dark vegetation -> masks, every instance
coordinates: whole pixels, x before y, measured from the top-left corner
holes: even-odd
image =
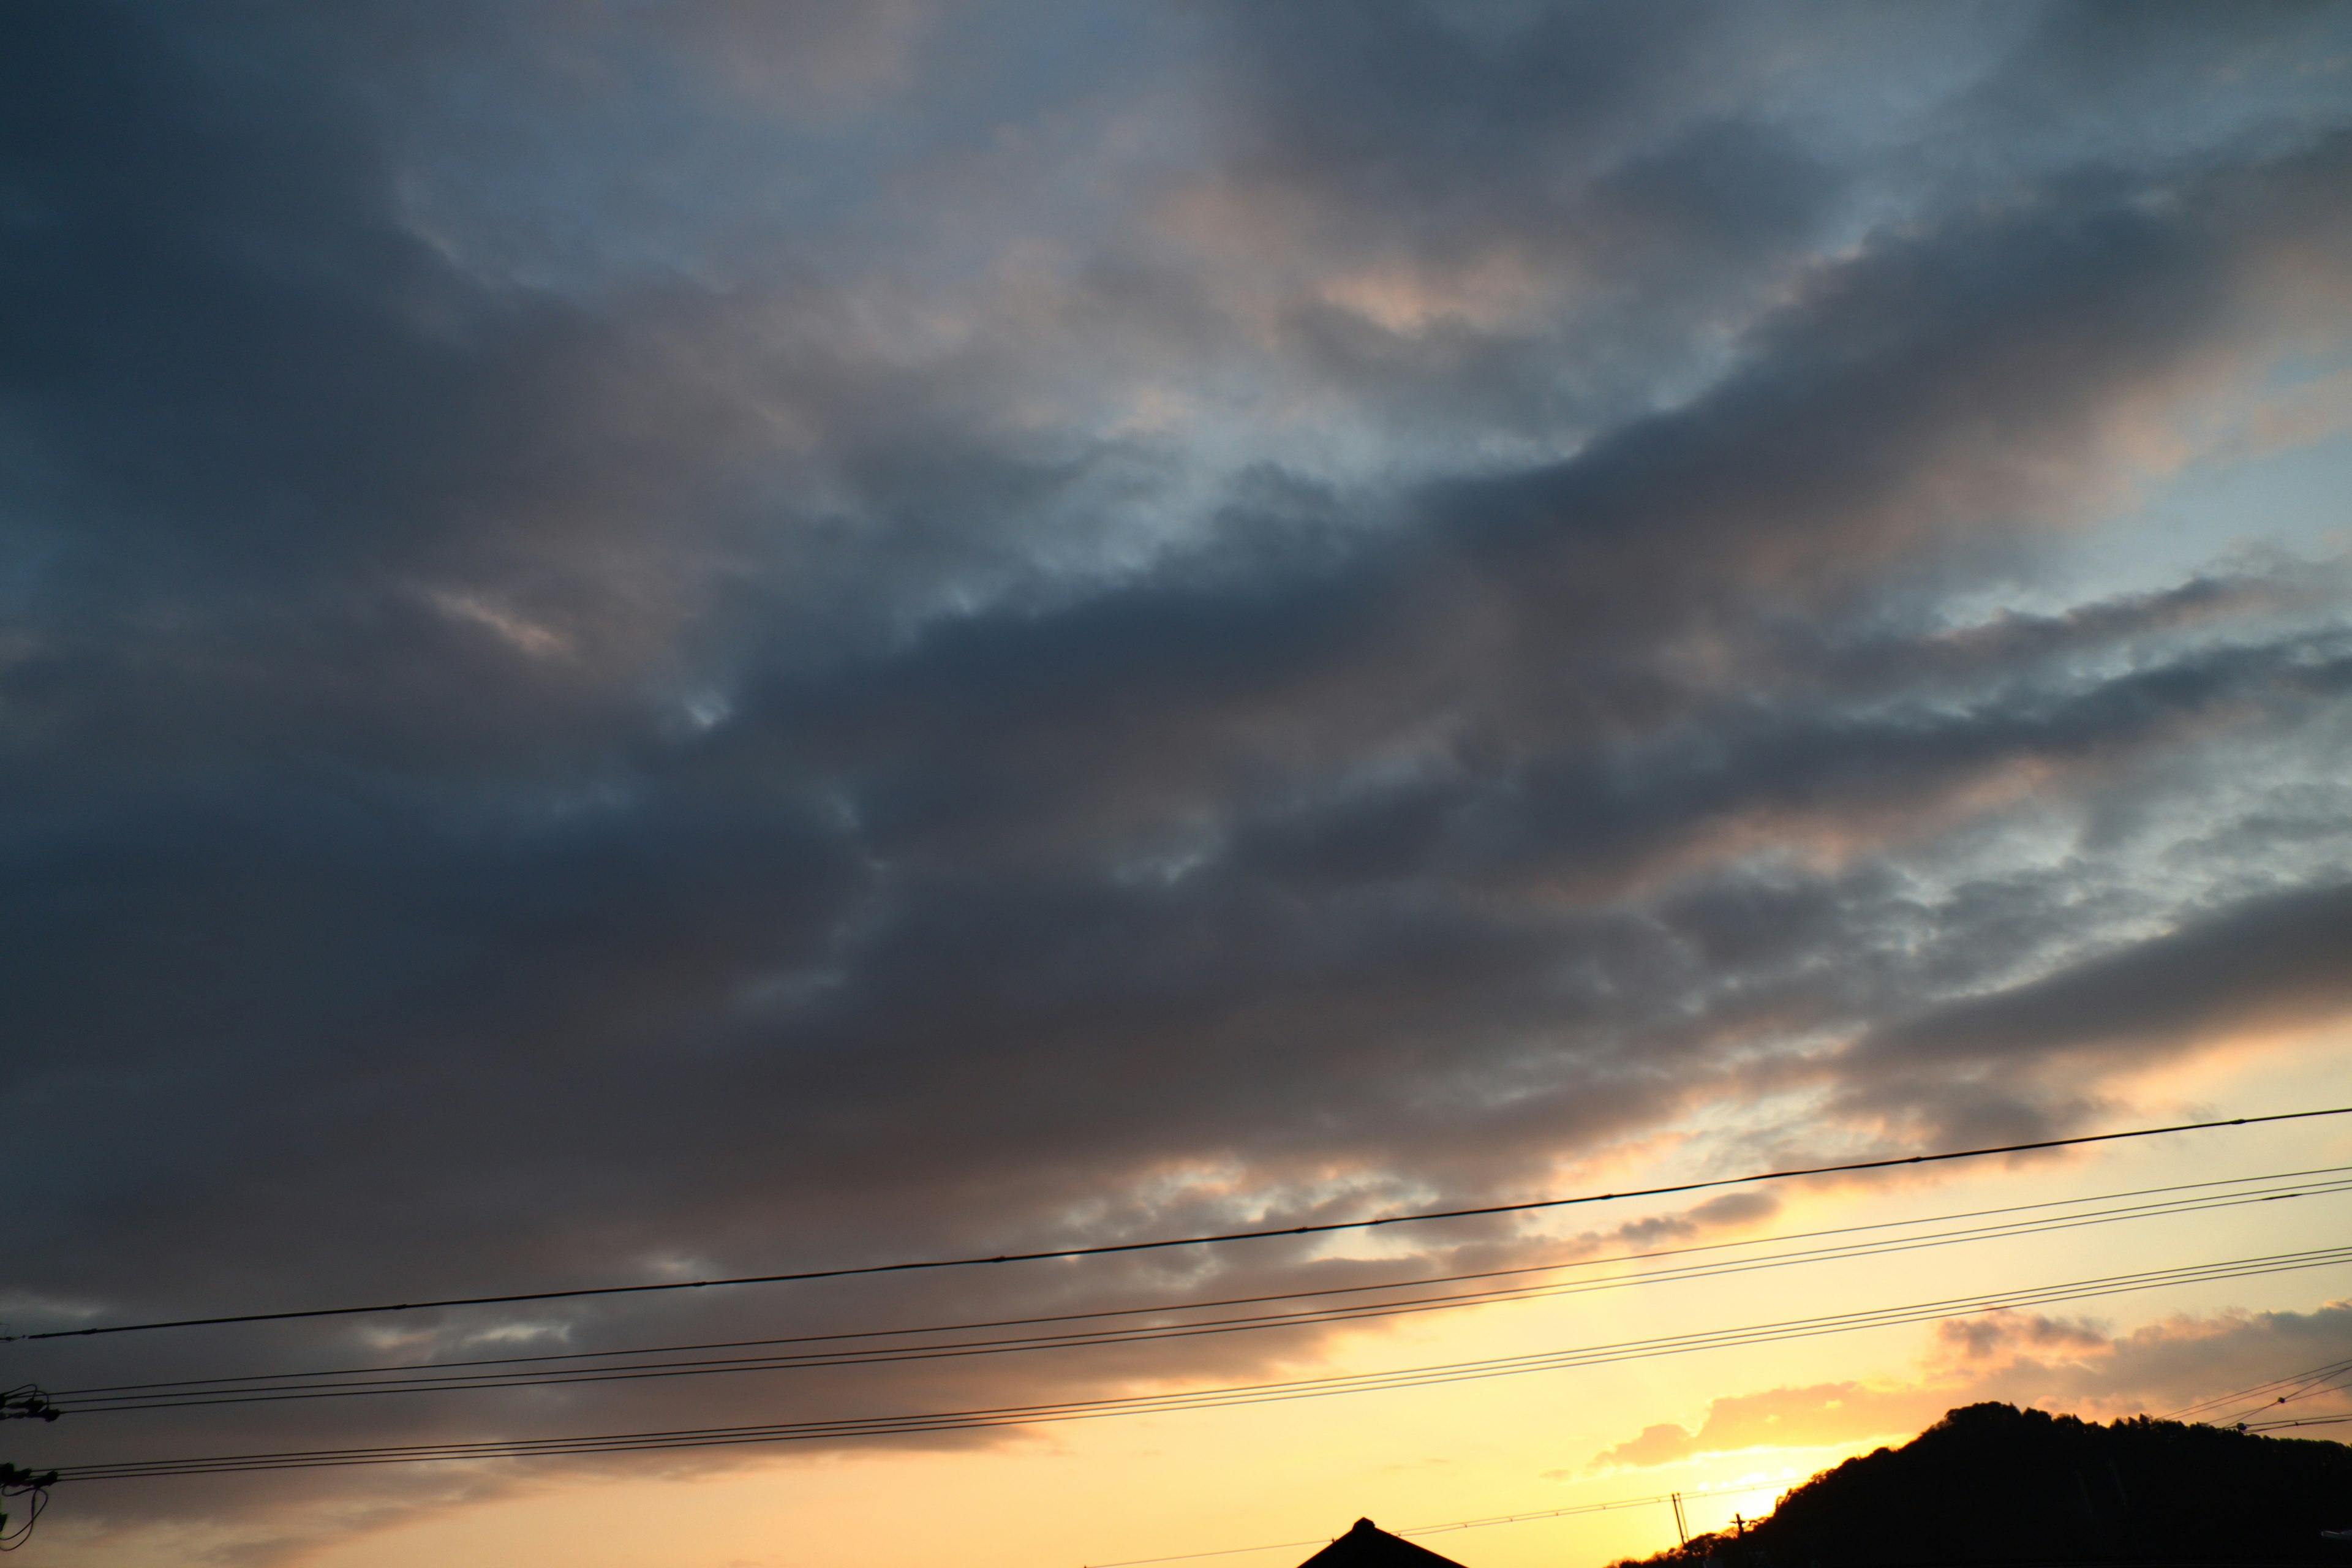
[[[2352,1449],[2335,1442],[2275,1438],[2141,1416],[2101,1425],[2001,1404],[1981,1404],[1955,1410],[1908,1444],[1849,1460],[1786,1494],[1772,1515],[1737,1535],[1704,1536],[1647,1560],[1654,1568],[1678,1568],[1713,1555],[1724,1568],[1869,1568],[1904,1564],[2352,1562],[2352,1553],[2321,1542],[2319,1531],[2352,1525]]]

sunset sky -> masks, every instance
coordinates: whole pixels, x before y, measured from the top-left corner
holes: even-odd
[[[1329,0],[18,0],[0,7],[0,949],[5,1333],[984,1257],[1451,1210],[2352,1102],[2352,5]],[[0,1384],[55,1394],[66,1418],[0,1425],[0,1462],[64,1468],[25,1568],[1068,1568],[1265,1545],[1200,1563],[1283,1568],[1364,1514],[1392,1529],[1543,1513],[1426,1539],[1475,1568],[1588,1565],[1673,1544],[1672,1490],[1701,1529],[1979,1398],[2107,1417],[2173,1411],[2352,1356],[2352,1115],[1448,1221],[1034,1263],[0,1342]],[[860,1352],[1113,1330],[988,1353],[302,1399],[205,1398],[187,1381],[636,1351],[827,1336]],[[887,1418],[897,1429],[729,1446],[103,1479],[73,1467]],[[1433,1369],[1391,1387],[947,1427],[923,1417]],[[2278,1418],[2352,1415],[2324,1391]]]

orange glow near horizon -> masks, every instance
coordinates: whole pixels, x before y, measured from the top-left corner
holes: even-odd
[[[404,1516],[397,1508],[350,1521],[341,1541],[286,1559],[289,1568],[396,1568],[422,1561],[462,1568],[557,1560],[580,1568],[777,1568],[815,1563],[913,1568],[950,1555],[987,1567],[1096,1564],[1335,1536],[1360,1515],[1397,1530],[1684,1492],[1694,1532],[1767,1512],[1779,1493],[1852,1454],[1906,1440],[1950,1405],[2002,1394],[2016,1380],[1971,1363],[1924,1324],[1353,1397],[1065,1423],[992,1435],[972,1447],[929,1451],[855,1446],[614,1462],[607,1474],[499,1484],[479,1501]],[[2313,1218],[2287,1204],[2000,1242],[1400,1320],[1338,1333],[1289,1376],[1450,1363],[1791,1317],[2309,1245]],[[2320,1121],[2070,1152],[2066,1158],[1787,1194],[1776,1233],[2352,1161],[2352,1126]],[[1605,1563],[1673,1543],[1670,1510],[1649,1505],[1459,1531],[1430,1543],[1475,1568]],[[2351,1293],[2342,1270],[2267,1277],[2090,1300],[2057,1310],[2117,1341],[2136,1330],[2252,1310],[2307,1311]],[[2311,1106],[2341,1092],[2342,1031],[2323,1031],[2282,1048],[2164,1071],[2169,1105]],[[46,1542],[63,1558],[134,1568],[182,1560],[189,1543],[124,1533],[94,1541],[69,1521]],[[1738,1442],[1728,1449],[1602,1462],[1656,1427],[1702,1437],[1712,1408]],[[2105,1419],[2139,1406],[2046,1392],[2041,1403]],[[1280,1568],[1307,1553],[1286,1548],[1201,1560]]]

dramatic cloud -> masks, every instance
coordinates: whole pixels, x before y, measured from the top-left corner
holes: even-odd
[[[2168,1095],[2158,1075],[2352,1014],[2352,641],[2342,540],[2263,516],[2165,525],[2175,572],[2137,545],[2204,482],[2340,480],[2352,298],[2352,26],[2341,7],[1304,5],[1139,7],[511,4],[18,4],[0,30],[0,971],[10,1072],[10,1328],[992,1252],[1547,1191],[1676,1149],[1692,1168],[2057,1131]],[[46,1385],[520,1346],[662,1343],[1050,1313],[1503,1266],[1527,1239],[1499,1222],[1380,1264],[1291,1246],[966,1279],[451,1315],[386,1336],[342,1321],[25,1357]],[[629,1385],[192,1412],[58,1436],[56,1460],[749,1419],[772,1381]],[[814,1409],[980,1406],[1314,1366],[1329,1337],[1302,1329],[1074,1353],[789,1374]],[[1642,1465],[1786,1428],[1822,1442],[1912,1426],[1918,1394],[1844,1385],[1752,1395],[1612,1450]],[[121,1519],[430,1494],[444,1481],[331,1475],[121,1492]],[[1749,1198],[1639,1220],[1620,1241],[1700,1237],[1769,1215]],[[2128,1338],[2094,1356],[2121,1391],[2187,1388]]]
[[[1656,1467],[1700,1456],[1767,1448],[1806,1448],[1909,1436],[1958,1405],[1994,1399],[2105,1419],[2196,1406],[2200,1419],[2263,1419],[2323,1421],[2352,1411],[2340,1374],[2306,1390],[2300,1383],[2204,1407],[2221,1391],[2273,1384],[2285,1369],[2326,1366],[2352,1355],[2352,1307],[2338,1301],[2309,1313],[2242,1313],[2218,1319],[2179,1318],[2116,1338],[2094,1323],[2013,1312],[1940,1323],[1918,1383],[1879,1385],[1848,1382],[1715,1398],[1696,1430],[1661,1423],[1595,1457],[1597,1468]]]

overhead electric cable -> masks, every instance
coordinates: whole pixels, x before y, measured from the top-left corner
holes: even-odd
[[[1564,1352],[1234,1388],[899,1416],[857,1417],[744,1426],[566,1437],[395,1446],[78,1467],[69,1473],[82,1479],[115,1479],[147,1474],[219,1473],[225,1470],[328,1468],[357,1464],[554,1456],[936,1432],[1259,1404],[1461,1382],[1967,1315],[1979,1311],[2352,1261],[2352,1247],[2326,1254],[2295,1254],[2194,1266],[1983,1296]]]
[[[1977,1148],[1765,1172],[1630,1190],[1336,1221],[1016,1253],[912,1260],[703,1279],[586,1287],[396,1302],[194,1317],[0,1336],[0,1342],[63,1339],[172,1329],[672,1291],[719,1287],[799,1282],[827,1279],[1080,1258],[1340,1232],[1397,1225],[1528,1212],[1686,1193],[1811,1176],[1857,1173],[2180,1133],[2352,1114],[2351,1106],[2184,1123]]]
[[[2338,1190],[2343,1183],[2303,1184],[2300,1178],[2336,1178],[2352,1173],[2352,1164],[2294,1170],[2042,1200],[2021,1204],[1636,1252],[1602,1255],[1454,1275],[1388,1279],[1367,1284],[1320,1287],[1276,1293],[903,1328],[441,1362],[396,1363],[62,1389],[59,1397],[301,1378],[361,1375],[410,1370],[437,1371],[938,1333],[1039,1325],[1193,1310],[1203,1310],[1478,1280],[1752,1247],[1772,1242],[1801,1241],[2180,1193],[2207,1193],[2224,1186],[2249,1190],[2221,1195],[2226,1204]],[[2250,1187],[2264,1182],[2294,1184],[2295,1189]],[[2185,1212],[2170,1205],[2150,1205],[2142,1209]],[[2202,1206],[2200,1200],[2176,1200],[2185,1205]]]
[[[2270,1415],[2281,1406],[2311,1397],[2346,1392],[2347,1388],[2352,1388],[2352,1381],[2325,1381],[2263,1402],[2229,1415],[2208,1417],[2202,1424],[2219,1426],[2241,1426],[2255,1417]]]
[[[2291,1188],[2263,1188],[1950,1231],[1655,1269],[1601,1279],[1532,1283],[1443,1296],[1339,1304],[1258,1316],[938,1343],[823,1349],[776,1354],[548,1369],[541,1357],[416,1367],[266,1374],[68,1391],[51,1396],[70,1412],[94,1414],[397,1394],[469,1392],[765,1371],[785,1371],[1115,1345],[1291,1327],[1318,1326],[1485,1304],[1701,1279],[1818,1262],[1832,1262],[2273,1201],[2280,1197],[2352,1192],[2352,1182],[2332,1182]],[[1402,1281],[1256,1299],[1260,1301],[1385,1290],[1424,1289],[1450,1283],[1626,1261],[1622,1258],[1578,1260],[1470,1276]],[[1212,1309],[1246,1302],[1174,1303],[1104,1314],[1066,1314],[1052,1321]],[[921,1330],[873,1331],[763,1342],[778,1345],[897,1337]],[[634,1352],[647,1355],[756,1346],[762,1341],[733,1345],[665,1347]],[[1705,1251],[1760,1244],[1751,1241],[1672,1251]],[[495,1372],[477,1369],[514,1364],[530,1370]],[[357,1374],[369,1381],[325,1382]],[[1017,1321],[975,1327],[1025,1326]],[[965,1331],[950,1326],[930,1333]]]
[[[2343,1392],[2352,1384],[2346,1377],[2347,1363],[2339,1363],[2324,1373],[2306,1377],[2288,1388],[2287,1392],[2277,1394],[2257,1405],[2229,1415],[2206,1417],[2203,1424],[2219,1426],[2241,1426],[2257,1415],[2269,1415],[2279,1407],[2314,1396]]]
[[[93,1480],[403,1463],[540,1458],[956,1431],[1274,1403],[1466,1382],[1937,1321],[2174,1286],[2352,1264],[2352,1246],[2196,1264],[1843,1313],[1499,1358],[1251,1385],[892,1416],[847,1417],[721,1427],[289,1451],[97,1463],[60,1468],[61,1479]]]
[[[2168,1412],[2162,1419],[2177,1420],[2217,1405],[2232,1405],[2260,1395],[2275,1395],[2283,1389],[2290,1390],[2352,1370],[2352,1356],[2281,1376],[2252,1386],[2207,1397]],[[2200,1417],[2200,1424],[2223,1425],[2235,1417],[2219,1419]]]

